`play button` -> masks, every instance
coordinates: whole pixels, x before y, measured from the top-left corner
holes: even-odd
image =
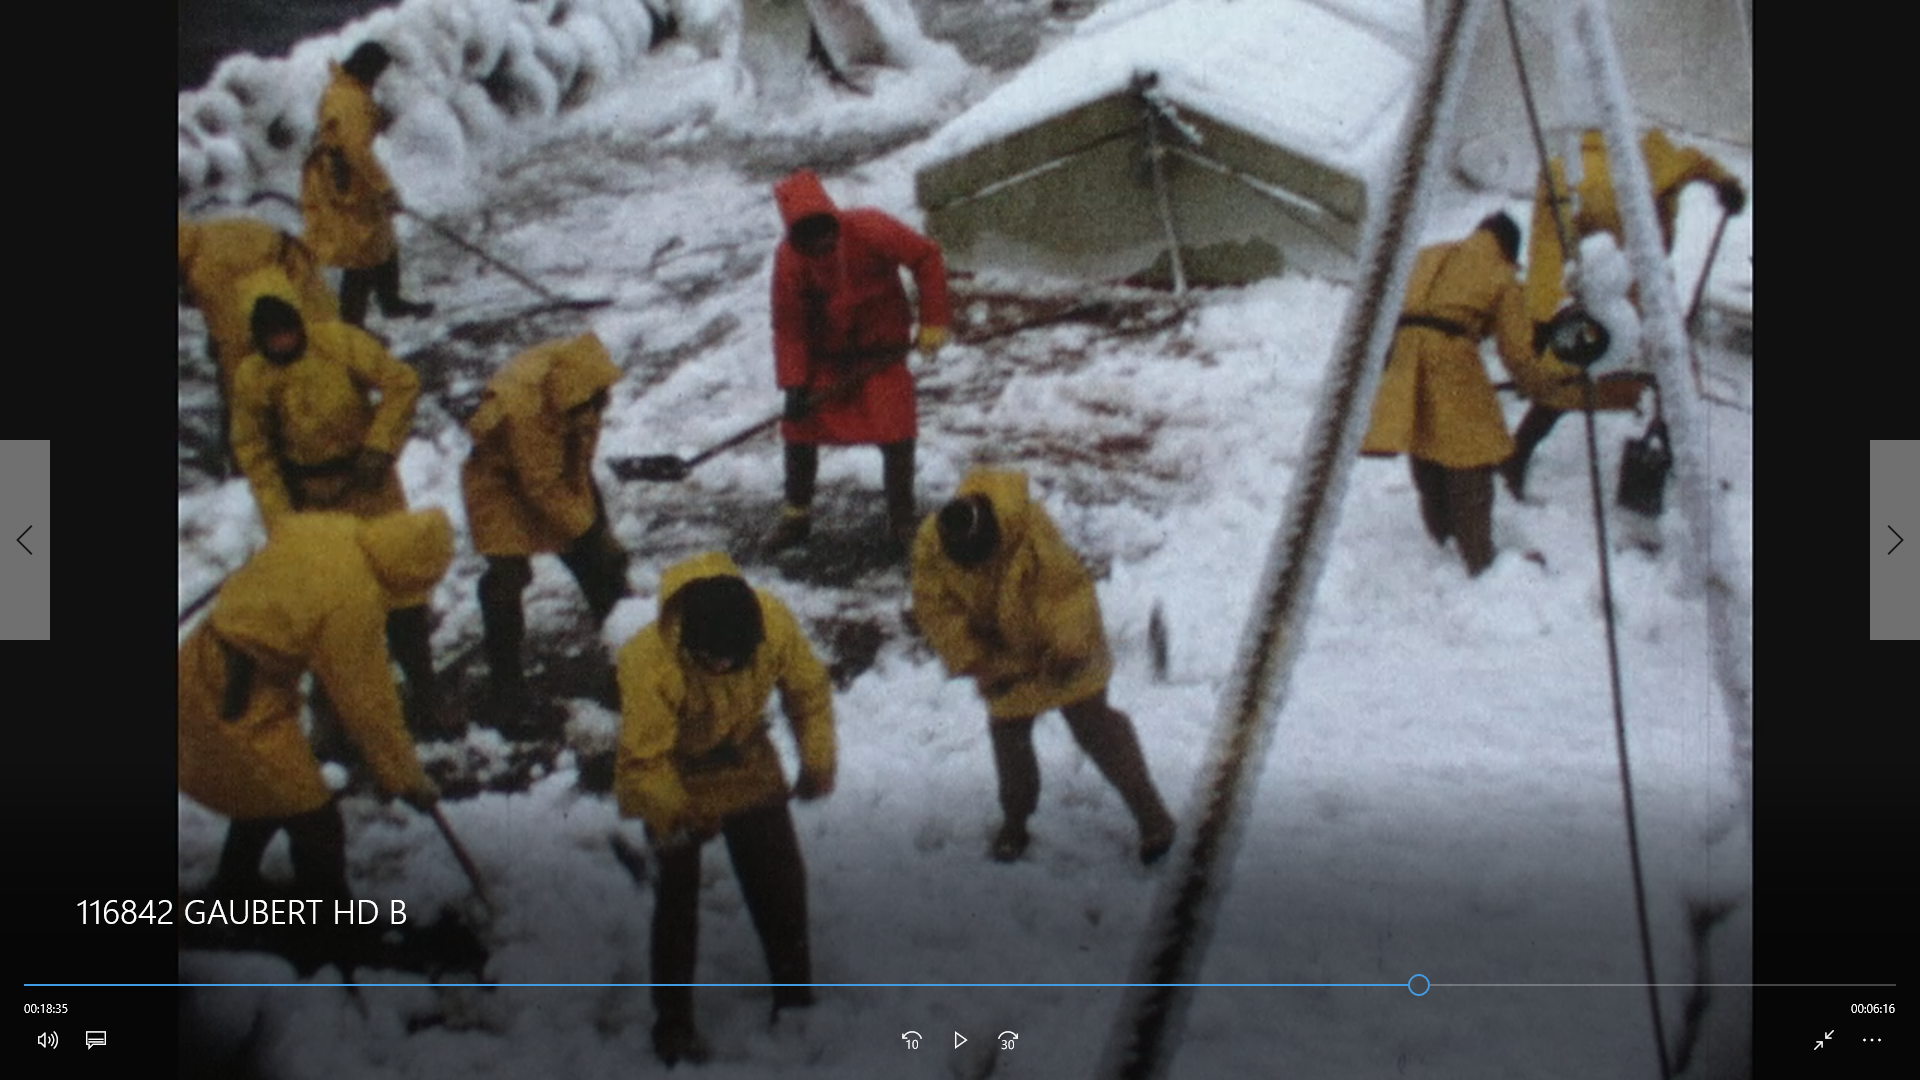
[[[967,1041],[966,1037],[955,1031],[954,1034],[954,1048],[957,1049]]]

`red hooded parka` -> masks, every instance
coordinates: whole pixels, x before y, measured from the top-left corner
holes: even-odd
[[[802,169],[776,184],[773,191],[785,226],[819,213],[833,216],[839,223],[839,241],[833,253],[817,257],[803,256],[784,238],[775,253],[772,289],[772,320],[777,384],[782,390],[804,386],[818,394],[840,385],[850,372],[876,363],[882,354],[897,351],[903,358],[913,344],[914,315],[898,272],[904,265],[912,274],[919,293],[919,322],[923,326],[949,327],[950,317],[943,258],[937,244],[877,209],[838,210],[813,172]],[[917,436],[914,381],[904,361],[871,375],[859,392],[822,405],[802,421],[781,423],[782,438],[788,442],[832,445],[893,443]]]

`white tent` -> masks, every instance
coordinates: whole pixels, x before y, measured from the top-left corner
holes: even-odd
[[[1348,0],[1340,5],[1299,0],[1166,0],[1114,4],[1082,24],[1077,33],[936,134],[916,181],[916,196],[953,267],[1010,267],[1083,278],[1136,278],[1204,282],[1242,281],[1278,273],[1283,266],[1340,278],[1351,273],[1378,172],[1386,163],[1412,81],[1419,22],[1417,7]],[[1397,9],[1406,16],[1399,26],[1356,16]]]

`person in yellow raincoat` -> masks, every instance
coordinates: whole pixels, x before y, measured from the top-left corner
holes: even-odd
[[[661,575],[659,618],[641,629],[619,652],[617,663],[623,718],[616,759],[615,792],[621,816],[643,820],[660,863],[651,944],[655,1053],[665,1062],[704,1059],[707,1049],[694,1026],[690,988],[660,984],[694,981],[701,849],[716,834],[724,835],[741,890],[767,959],[774,990],[773,1013],[813,1003],[805,870],[787,803],[789,796],[811,800],[833,792],[836,764],[831,684],[794,616],[778,598],[748,585],[731,558],[711,551],[674,564]],[[799,775],[790,791],[763,713],[776,689],[798,747]]]
[[[452,528],[444,511],[438,509],[365,520],[341,514],[293,514],[281,522],[264,547],[222,585],[207,616],[180,647],[178,678],[179,790],[208,808],[231,819],[211,891],[215,896],[246,896],[262,889],[259,861],[276,832],[285,829],[291,844],[295,896],[304,899],[348,899],[342,818],[301,725],[301,679],[310,672],[332,702],[345,732],[357,745],[381,789],[426,810],[438,799],[403,726],[400,702],[388,664],[384,628],[389,611],[420,603],[449,566],[453,552]]]
[[[262,269],[278,268],[292,285],[294,302],[308,321],[324,321],[338,318],[337,304],[310,249],[300,239],[255,218],[237,217],[192,221],[179,218],[179,279],[182,297],[202,314],[207,325],[209,354],[217,366],[222,444],[228,441],[227,415],[232,398],[232,381],[240,361],[255,350],[250,329],[250,311],[240,290],[241,282]]]
[[[385,124],[372,96],[373,88],[392,60],[387,48],[371,40],[360,44],[344,63],[330,65],[331,81],[321,95],[315,138],[302,170],[301,198],[306,240],[324,265],[344,268],[340,298],[341,319],[357,327],[364,324],[370,297],[376,295],[386,317],[426,317],[434,306],[402,299],[397,243],[391,219],[400,204],[392,182],[373,152],[374,139]]]
[[[1152,864],[1170,848],[1176,826],[1152,782],[1130,718],[1108,704],[1106,696],[1112,665],[1092,579],[1042,507],[1029,497],[1027,476],[1014,470],[976,469],[963,479],[954,499],[920,525],[910,556],[914,620],[951,675],[972,678],[986,702],[1004,819],[990,849],[998,861],[1017,860],[1030,843],[1027,822],[1037,805],[1040,780],[1031,732],[1038,713],[1059,708],[1075,739],[1122,798],[1138,824],[1141,862]]]
[[[1465,240],[1423,247],[1416,258],[1361,452],[1372,457],[1407,453],[1424,525],[1438,544],[1454,538],[1470,574],[1479,575],[1496,558],[1491,535],[1492,469],[1510,455],[1513,445],[1479,351],[1480,342],[1491,335],[1501,361],[1524,393],[1534,397],[1583,372],[1550,356],[1536,356],[1514,265],[1519,245],[1518,226],[1502,212],[1484,219]]]
[[[359,328],[335,321],[306,322],[292,300],[290,283],[272,267],[245,280],[241,290],[249,296],[253,337],[258,351],[244,359],[236,372],[231,436],[234,456],[248,481],[269,533],[293,511],[338,511],[369,518],[405,510],[407,505],[394,460],[409,430],[420,384],[415,372],[389,355],[377,339]],[[454,724],[442,714],[431,667],[429,614],[423,602],[394,611],[389,621],[393,651],[409,681],[409,720],[423,733],[451,734]]]
[[[489,669],[488,705],[496,727],[524,725],[527,712],[520,654],[525,627],[521,596],[532,577],[530,555],[557,553],[579,583],[595,620],[602,623],[626,589],[627,556],[613,536],[591,468],[610,388],[622,374],[597,336],[590,334],[541,344],[514,357],[493,376],[468,426],[473,448],[462,470],[462,488],[473,545],[489,561],[478,587]]]
[[[1620,241],[1624,236],[1604,138],[1596,128],[1581,133],[1579,181],[1570,185],[1562,159],[1554,157],[1537,185],[1524,291],[1528,316],[1537,327],[1547,325],[1568,301],[1565,280],[1565,253],[1556,221],[1555,203],[1574,243],[1603,232]],[[1694,147],[1676,147],[1661,128],[1651,128],[1642,136],[1641,145],[1665,250],[1671,254],[1680,199],[1685,187],[1698,182],[1714,187],[1722,209],[1729,217],[1743,212],[1747,194],[1739,178],[1718,161]],[[1585,408],[1583,388],[1575,384],[1556,387],[1535,399],[1514,433],[1515,451],[1501,467],[1503,478],[1516,498],[1523,497],[1531,456],[1565,412]],[[1641,383],[1626,379],[1597,380],[1595,408],[1630,409],[1637,405]]]

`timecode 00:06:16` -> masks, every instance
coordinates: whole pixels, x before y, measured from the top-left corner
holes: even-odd
[[[144,901],[127,900],[115,901],[88,900],[77,902],[83,925],[129,925],[133,924],[172,925],[173,900]]]
[[[1883,1014],[1890,1015],[1895,1013],[1894,1003],[1853,1003],[1850,1011],[1855,1014]]]

